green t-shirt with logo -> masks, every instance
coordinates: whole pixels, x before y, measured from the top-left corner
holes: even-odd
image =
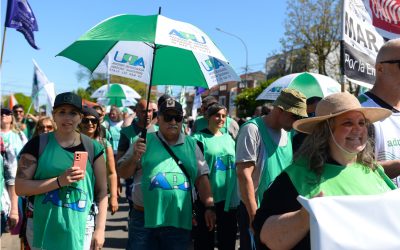
[[[83,249],[87,216],[93,202],[95,178],[93,169],[88,159],[84,179],[70,185],[39,195],[35,195],[33,220],[34,232],[33,247],[41,249],[55,249],[60,250]],[[54,137],[54,133],[50,133],[47,144],[43,152],[39,158],[37,167],[33,180],[40,180],[52,178],[61,175],[64,171],[72,166],[74,153],[67,151],[60,146]],[[94,155],[98,155],[104,148],[96,141],[92,139],[94,146]]]
[[[219,136],[216,136],[204,130],[193,135],[194,138],[202,143],[204,149],[203,151],[205,160],[210,168],[209,178],[214,200],[216,202],[226,201],[225,207],[229,210],[230,207],[237,207],[239,200],[237,190],[237,180],[235,160],[235,142],[229,134],[223,134]]]
[[[192,218],[191,191],[197,176],[197,162],[195,153],[196,143],[193,138],[186,136],[183,144],[174,145],[169,147],[182,162],[185,168],[190,177],[190,182],[175,161],[166,150],[155,133],[147,133],[146,151],[142,158],[142,166],[143,172],[141,189],[143,193],[145,216],[145,227],[150,228],[165,227],[169,226],[191,230],[192,226]]]

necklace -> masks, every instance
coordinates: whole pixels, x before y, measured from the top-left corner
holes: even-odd
[[[70,145],[65,148],[70,148],[71,147],[75,144],[76,140],[76,135],[74,135],[74,139],[71,145]]]

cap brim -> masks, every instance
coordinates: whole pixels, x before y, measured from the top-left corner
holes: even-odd
[[[352,109],[332,114],[323,116],[319,116],[310,118],[306,118],[298,120],[293,123],[293,128],[298,131],[304,133],[311,134],[317,125],[321,122],[348,112],[352,111],[356,111],[361,112],[368,121],[372,123],[383,120],[391,115],[393,113],[389,110],[384,108],[368,108],[367,107],[363,108]]]

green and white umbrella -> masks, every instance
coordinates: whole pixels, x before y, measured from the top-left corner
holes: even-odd
[[[140,99],[141,97],[135,90],[128,86],[123,84],[114,84],[116,83],[108,85],[104,85],[97,89],[91,96],[91,98],[96,98],[98,103],[105,105],[114,105],[118,107],[133,106],[138,102],[134,99]]]
[[[313,97],[314,96],[325,97],[331,94],[341,92],[341,85],[335,80],[327,76],[319,74],[313,73],[304,72],[302,73],[296,73],[287,75],[279,78],[268,86],[255,100],[276,100],[280,93],[282,89],[287,88],[291,88],[296,89],[303,93],[307,98]]]
[[[101,22],[89,30],[71,45],[58,54],[75,61],[84,66],[94,73],[107,73],[137,80],[151,85],[168,85],[197,86],[205,88],[210,88],[218,84],[231,81],[238,81],[239,78],[215,44],[206,34],[196,27],[188,23],[173,20],[161,15],[144,16],[123,14],[112,17]]]

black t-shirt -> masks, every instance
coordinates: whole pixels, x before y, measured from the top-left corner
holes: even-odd
[[[296,211],[302,208],[301,204],[297,200],[298,193],[286,172],[282,172],[274,181],[268,189],[264,192],[262,201],[259,208],[256,213],[253,223],[253,227],[255,231],[255,235],[257,244],[257,249],[268,249],[265,245],[261,244],[259,238],[262,227],[267,218],[273,215],[277,215],[286,213]],[[309,233],[292,249],[310,249],[310,234]]]
[[[36,136],[27,142],[21,151],[20,154],[21,155],[25,153],[29,154],[33,156],[37,159],[38,159],[39,152],[40,136]],[[67,148],[62,148],[69,152],[73,153],[76,151],[86,151],[82,142],[78,145],[73,147]],[[94,163],[97,159],[99,157],[103,155],[104,151],[102,150],[99,154],[94,157],[93,161]]]

